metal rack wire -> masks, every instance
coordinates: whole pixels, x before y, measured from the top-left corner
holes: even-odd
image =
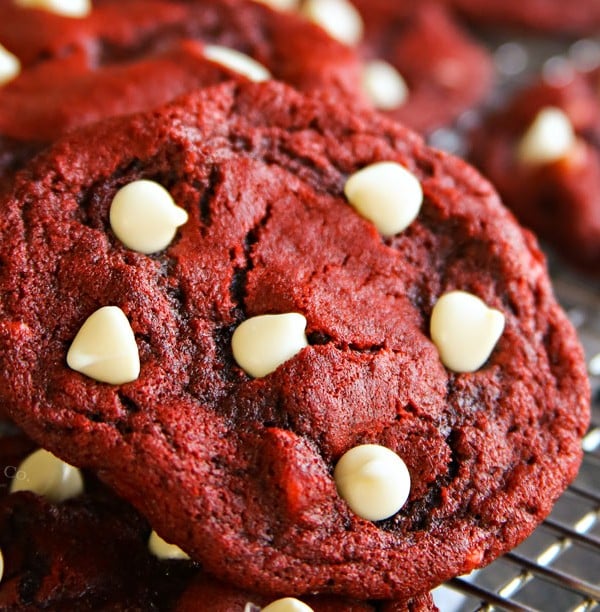
[[[579,476],[560,499],[551,515],[522,545],[485,568],[465,577],[456,578],[433,593],[442,612],[508,611],[515,612],[600,612],[600,358],[594,359],[600,352],[600,287],[557,268],[553,273],[557,295],[577,328],[588,358],[593,391],[592,424],[583,442],[584,457]]]

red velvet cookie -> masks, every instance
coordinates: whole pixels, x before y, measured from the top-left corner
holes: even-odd
[[[537,234],[557,249],[566,260],[593,274],[597,274],[600,261],[600,102],[598,98],[600,83],[600,72],[592,72],[584,74],[573,74],[573,78],[563,83],[554,84],[541,80],[520,91],[509,103],[488,118],[473,138],[472,159],[497,187],[507,205],[511,207],[523,223],[535,230]]]
[[[226,66],[214,56],[214,45],[235,49],[253,58],[273,76],[304,91],[322,87],[337,91],[359,92],[358,59],[350,49],[327,36],[321,29],[295,15],[275,12],[260,4],[241,0],[200,0],[193,2],[157,0],[99,0],[94,2],[92,12],[85,18],[66,17],[42,10],[23,8],[11,0],[3,0],[0,4],[0,43],[20,60],[22,72],[2,86],[0,77],[0,175],[20,167],[25,159],[68,129],[105,117],[150,109],[196,88],[236,77],[244,79],[248,77]]]
[[[344,109],[326,95],[306,97],[272,81],[264,84],[228,84],[202,91],[152,113],[105,121],[61,139],[17,176],[11,193],[0,204],[0,401],[32,438],[73,464],[91,468],[150,519],[157,532],[186,550],[212,573],[248,589],[297,595],[312,592],[344,594],[358,599],[408,598],[492,560],[528,536],[578,470],[581,439],[589,420],[589,392],[581,349],[571,326],[554,299],[543,258],[532,235],[520,229],[488,183],[462,161],[426,147],[420,137],[374,112]],[[356,467],[345,453],[367,444],[376,445],[377,456]],[[359,493],[363,475],[375,487]],[[155,222],[157,206],[170,231]],[[400,213],[401,228],[389,227]],[[256,320],[264,314],[288,316]]]
[[[57,505],[32,493],[19,492],[7,495],[11,481],[22,477],[19,465],[36,446],[24,436],[16,434],[2,438],[0,449],[0,549],[4,565],[0,577],[0,607],[5,610],[49,609],[56,610],[171,610],[175,612],[197,611],[200,604],[205,612],[244,612],[248,603],[267,605],[274,597],[245,592],[209,577],[194,562],[183,560],[159,559],[148,550],[149,525],[133,508],[117,497],[88,474],[86,478],[86,493]],[[430,595],[423,595],[410,602],[382,602],[362,603],[337,597],[310,597],[305,600],[315,612],[330,612],[340,610],[351,612],[426,612],[436,610]]]
[[[364,38],[360,47],[367,72],[373,60],[383,59],[394,67],[406,82],[408,91],[404,103],[394,108],[382,110],[392,117],[421,132],[427,132],[450,123],[464,111],[479,104],[491,90],[493,78],[493,68],[490,56],[484,47],[471,38],[442,6],[419,0],[404,0],[393,2],[386,0],[351,0],[363,16],[365,27]]]
[[[600,4],[594,0],[579,0],[575,2],[567,2],[560,0],[441,0],[455,8],[472,22],[495,27],[504,26],[514,27],[534,31],[540,31],[552,33],[576,34],[597,34],[600,27]]]

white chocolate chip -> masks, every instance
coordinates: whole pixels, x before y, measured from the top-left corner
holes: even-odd
[[[287,597],[274,601],[262,609],[262,612],[313,612],[312,608],[298,599],[290,597]]]
[[[272,78],[270,72],[263,65],[247,55],[236,50],[227,47],[215,45],[205,45],[203,48],[203,54],[205,58],[248,78],[250,80],[256,82],[266,81]]]
[[[154,253],[165,249],[172,241],[178,228],[186,223],[188,219],[187,212],[175,204],[169,192],[162,186],[154,181],[146,180],[137,180],[126,185],[117,191],[112,201],[109,214],[111,227],[118,239],[128,248],[146,254]]]
[[[540,111],[523,136],[517,147],[517,158],[521,163],[534,165],[539,164],[548,164],[567,157],[574,148],[577,140],[571,122],[567,116],[560,108],[548,107]]]
[[[364,29],[362,17],[356,8],[347,0],[306,0],[302,6],[302,13],[310,20],[321,27],[331,36],[339,41],[348,45],[356,45],[362,38]]]
[[[19,491],[30,491],[44,497],[56,503],[75,497],[82,493],[84,488],[83,480],[80,470],[66,463],[44,449],[40,449],[28,456],[20,465],[17,471],[17,475],[11,482],[10,492],[15,493]]]
[[[286,313],[282,314],[255,316],[244,321],[235,330],[232,337],[232,349],[234,358],[240,367],[251,376],[256,378],[265,376],[275,370],[282,364],[293,357],[309,344],[305,335],[306,321],[304,316],[298,313]]]
[[[501,311],[488,307],[479,297],[463,291],[452,291],[439,298],[433,309],[430,324],[431,337],[439,352],[441,360],[446,367],[456,372],[472,372],[478,369],[486,362],[503,332],[506,319]]]
[[[344,188],[345,195],[350,203],[361,215],[374,223],[380,233],[385,236],[392,236],[402,231],[409,226],[419,213],[423,198],[423,193],[420,183],[416,177],[400,164],[393,162],[378,162],[363,168],[349,177]]]
[[[20,62],[16,56],[11,53],[4,47],[0,44],[0,86],[4,85],[20,74],[21,68]]]
[[[160,559],[188,559],[190,558],[182,549],[175,545],[167,542],[162,538],[153,530],[148,541],[148,547],[151,553]]]
[[[372,444],[366,444],[352,448],[341,457],[334,470],[334,478],[338,492],[356,514],[365,519],[373,521],[383,520],[393,515],[401,509],[407,500],[410,490],[410,476],[404,461],[393,451],[383,446]]]
[[[73,341],[67,355],[67,363],[69,367],[98,381],[116,385],[122,384],[136,380],[139,376],[140,368],[139,354],[133,331],[126,316],[120,308],[113,306],[105,306],[95,312],[85,321]]]
[[[90,14],[91,10],[91,0],[14,0],[17,5],[26,8],[40,9],[67,17],[84,17]]]
[[[588,373],[592,376],[600,376],[600,352],[592,357],[588,363]]]
[[[255,0],[255,1],[268,6],[273,9],[286,11],[287,10],[297,10],[300,4],[300,0]]]
[[[364,64],[362,76],[362,86],[369,99],[375,108],[382,110],[391,110],[400,106],[405,103],[408,97],[408,88],[405,81],[397,70],[390,64],[382,60],[374,60]]]

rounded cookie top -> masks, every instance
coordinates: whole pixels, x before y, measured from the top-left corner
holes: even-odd
[[[272,81],[264,84],[227,84],[202,91],[152,113],[98,123],[59,141],[18,176],[11,193],[1,204],[0,265],[0,398],[13,418],[40,443],[72,464],[90,467],[142,511],[158,531],[204,564],[207,570],[246,588],[282,593],[332,592],[363,598],[411,597],[450,577],[491,561],[530,533],[575,474],[580,460],[580,440],[588,422],[588,383],[576,334],[553,298],[543,258],[533,238],[513,221],[487,182],[462,161],[427,148],[417,135],[373,112],[343,109],[326,95],[306,97]],[[504,330],[488,359],[472,373],[455,374],[444,366],[429,333],[429,319],[440,296],[455,290],[472,293],[505,319]],[[402,458],[411,480],[407,504],[384,520],[361,519],[337,493],[333,470],[346,451],[365,444],[384,446]],[[349,204],[343,192],[350,175],[382,161],[400,163],[405,188],[416,179],[424,199],[417,217],[402,232],[385,238]],[[173,203],[187,212],[166,249],[147,256],[127,248],[110,228],[111,204],[118,190],[144,178],[167,189],[165,214],[174,215]],[[259,315],[295,315],[271,320],[291,333],[270,344],[273,325],[256,337],[281,363],[271,372],[252,379],[234,358],[233,333]]]
[[[244,78],[225,68],[207,60],[203,54],[203,45],[194,41],[182,41],[171,45],[166,50],[124,62],[91,68],[86,54],[79,50],[64,58],[53,59],[24,70],[17,78],[0,88],[0,178],[8,178],[38,152],[59,136],[71,129],[107,117],[151,109],[193,89],[235,78]]]

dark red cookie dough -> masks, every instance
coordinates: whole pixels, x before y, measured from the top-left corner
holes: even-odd
[[[404,0],[393,2],[386,0],[351,0],[363,17],[365,28],[364,39],[359,48],[364,60],[383,59],[395,67],[407,82],[409,93],[406,102],[396,109],[385,112],[390,116],[421,132],[427,132],[450,123],[464,111],[479,104],[490,91],[493,79],[493,67],[489,53],[457,24],[449,12],[436,3],[417,0]]]
[[[200,573],[177,602],[175,608],[177,612],[196,612],[198,608],[198,602],[202,602],[203,612],[246,612],[246,604],[250,602],[258,606],[267,606],[274,598],[233,588],[208,576],[204,573]],[[425,594],[413,598],[408,601],[386,602],[359,602],[350,599],[324,595],[302,597],[302,601],[308,605],[316,612],[383,612],[434,612],[438,610],[430,594]]]
[[[427,148],[418,136],[374,112],[341,109],[337,99],[305,97],[278,83],[227,85],[204,90],[153,113],[106,121],[63,138],[18,175],[0,218],[0,402],[33,438],[71,463],[92,468],[149,518],[155,529],[203,563],[207,570],[244,588],[292,594],[330,592],[362,599],[406,598],[488,562],[525,538],[551,509],[552,504],[575,475],[581,458],[580,439],[589,421],[589,392],[582,352],[570,323],[554,300],[543,258],[532,235],[521,230],[488,183],[461,160]],[[474,374],[453,374],[443,366],[427,331],[433,304],[452,288],[473,292],[506,315],[506,328],[488,362]],[[408,503],[392,518],[375,523],[357,517],[337,494],[331,471],[343,452],[366,441],[388,446],[405,460],[413,482]],[[348,205],[341,192],[349,173],[381,159],[400,162],[419,178],[426,196],[420,214],[405,232],[386,241]],[[108,227],[108,208],[117,188],[142,177],[159,181],[191,216],[170,248],[147,257],[124,248]],[[85,318],[104,305],[119,305],[130,321],[141,357],[141,377],[121,387],[98,383],[66,367],[66,352]],[[305,314],[310,346],[263,379],[250,379],[233,361],[229,344],[234,327],[251,315],[294,311]]]
[[[595,0],[578,0],[574,2],[567,2],[560,0],[440,0],[455,8],[473,23],[486,25],[492,27],[505,26],[534,31],[538,31],[576,35],[581,34],[597,34],[600,27],[600,4]]]
[[[149,552],[147,545],[150,528],[145,520],[129,505],[117,497],[88,474],[86,478],[86,493],[61,504],[53,504],[31,493],[8,494],[8,487],[22,461],[36,446],[22,434],[0,437],[0,547],[4,561],[4,574],[0,583],[0,607],[4,610],[50,609],[55,610],[125,610],[129,611],[170,610],[175,612],[198,611],[200,603],[204,612],[244,612],[247,602],[266,605],[274,598],[242,591],[210,577],[191,561],[177,560],[159,560]],[[310,597],[306,600],[316,612],[330,612],[342,610],[346,612],[426,612],[436,610],[430,595],[422,595],[409,602],[358,602],[337,597]]]
[[[507,205],[512,208],[522,222],[532,228],[539,236],[557,249],[565,259],[587,272],[597,275],[600,262],[600,103],[597,92],[600,86],[600,71],[583,74],[574,74],[572,80],[560,85],[540,80],[520,91],[500,110],[487,118],[483,125],[473,136],[472,159],[497,187]],[[569,117],[580,143],[567,157],[551,163],[533,165],[520,162],[517,155],[517,148],[524,134],[538,113],[546,107],[560,108]]]
[[[23,161],[68,129],[105,117],[150,109],[201,86],[239,77],[236,73],[204,58],[202,53],[203,43],[222,45],[242,51],[264,65],[275,78],[285,81],[302,90],[323,88],[359,95],[358,60],[353,51],[332,39],[319,28],[292,14],[275,12],[258,3],[241,0],[199,0],[194,2],[147,0],[102,0],[94,2],[92,14],[82,19],[63,17],[46,11],[21,8],[10,0],[0,2],[0,43],[22,60],[22,74],[0,88],[0,177],[21,166]]]

